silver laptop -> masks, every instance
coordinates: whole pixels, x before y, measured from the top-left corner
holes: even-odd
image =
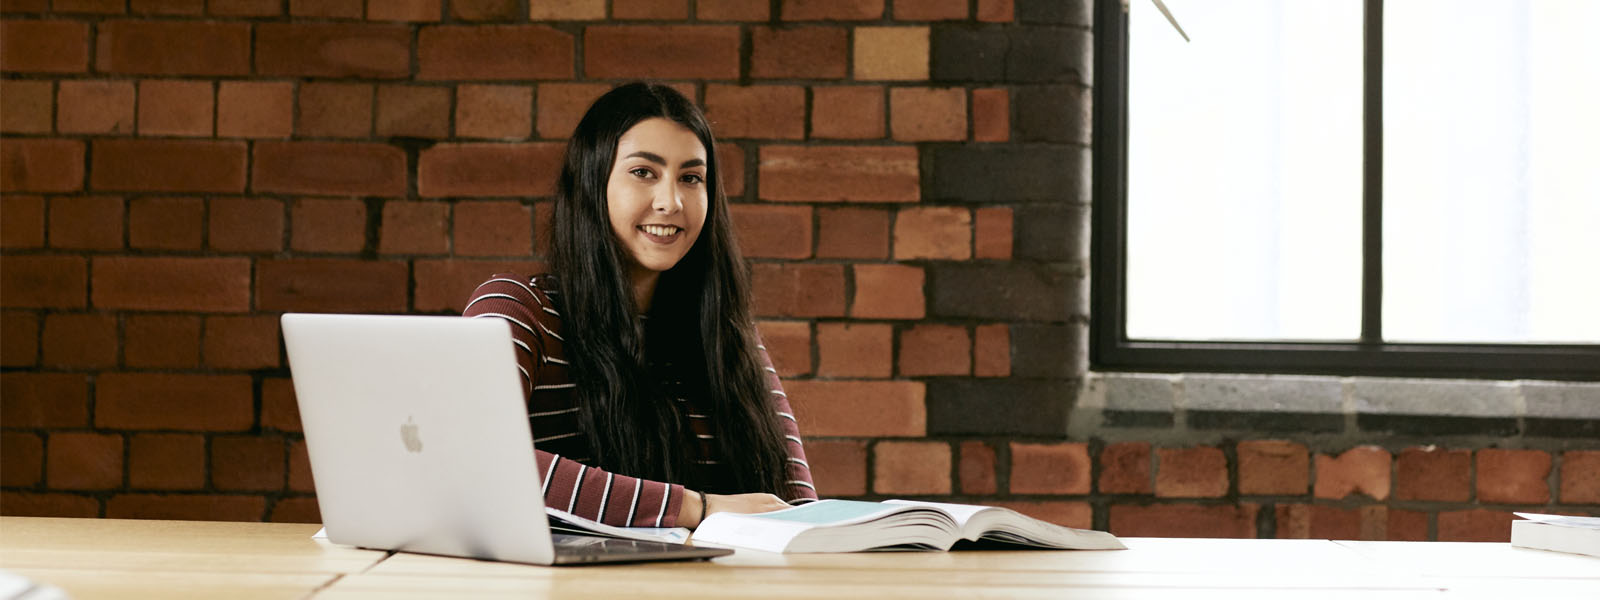
[[[320,509],[329,541],[361,547],[547,565],[711,558],[731,551],[676,544],[552,534],[546,514],[509,326],[504,320],[443,317],[305,314],[284,314],[282,324]]]

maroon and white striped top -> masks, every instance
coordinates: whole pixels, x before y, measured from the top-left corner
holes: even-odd
[[[675,527],[684,491],[683,485],[639,479],[588,466],[591,458],[588,440],[579,427],[577,397],[563,347],[561,314],[552,298],[560,295],[549,276],[523,277],[499,273],[478,287],[463,314],[473,318],[498,318],[510,321],[519,367],[522,376],[546,505],[614,526]],[[770,398],[784,433],[790,499],[817,499],[799,434],[798,426],[764,346],[757,346],[771,394]],[[701,481],[727,480],[727,467],[719,459],[713,442],[718,426],[695,398],[673,398],[682,405],[688,428],[698,439],[689,458]]]

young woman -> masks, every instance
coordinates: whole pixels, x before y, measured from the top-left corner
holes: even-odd
[[[786,507],[790,501],[816,498],[795,419],[752,322],[748,279],[731,224],[712,136],[703,114],[685,96],[666,86],[633,82],[606,93],[591,106],[570,138],[556,192],[550,273],[528,277],[497,275],[478,287],[464,314],[468,317],[505,319],[511,323],[548,505],[614,526],[694,527],[713,512],[763,512]]]

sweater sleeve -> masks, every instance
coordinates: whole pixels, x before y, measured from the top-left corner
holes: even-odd
[[[544,450],[535,450],[546,505],[612,526],[675,527],[684,492],[683,486],[614,474]],[[553,362],[561,364],[560,337],[552,329],[559,315],[549,298],[524,277],[498,273],[477,288],[463,313],[463,317],[503,319],[510,324],[525,403],[530,406],[534,389],[539,386],[542,368]],[[540,427],[540,412],[529,414],[531,428],[537,445],[541,440],[556,440],[580,434],[575,429],[549,430]]]
[[[818,499],[804,451],[797,420],[791,408],[776,371],[765,347],[758,339],[757,348],[770,393],[770,399],[774,410],[778,416],[787,456],[786,463],[787,483],[789,487],[786,499],[792,501],[806,501]]]

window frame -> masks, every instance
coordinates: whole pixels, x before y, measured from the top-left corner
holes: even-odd
[[[1149,0],[1096,0],[1094,5],[1092,174],[1090,366],[1092,370],[1117,371],[1270,373],[1363,376],[1438,377],[1485,379],[1517,379],[1600,380],[1600,345],[1410,343],[1382,341],[1382,166],[1383,0],[1365,0],[1363,22],[1362,326],[1359,340],[1351,342],[1322,342],[1131,340],[1126,336],[1126,294],[1128,13],[1124,11],[1124,2]]]

